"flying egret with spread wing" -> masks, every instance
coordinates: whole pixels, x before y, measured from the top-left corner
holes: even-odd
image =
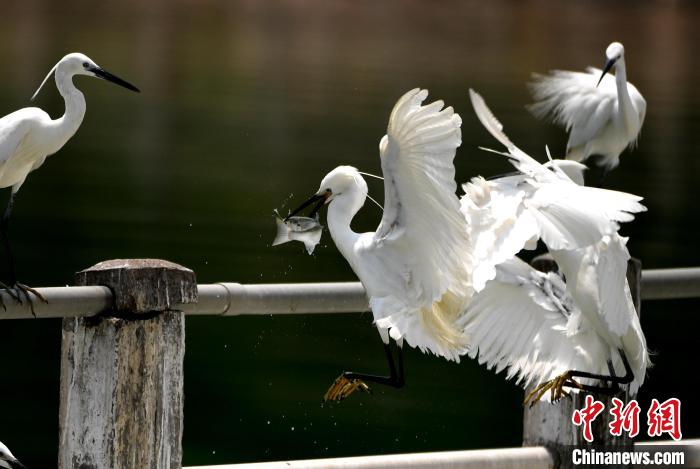
[[[456,361],[467,351],[467,342],[456,322],[471,297],[471,263],[466,223],[459,210],[453,162],[457,147],[461,144],[460,117],[440,101],[422,105],[428,94],[427,90],[413,89],[398,100],[390,116],[387,133],[379,145],[385,192],[383,219],[375,232],[357,233],[351,229],[351,221],[363,205],[367,196],[367,184],[355,167],[339,166],[324,177],[318,191],[289,216],[312,204],[328,204],[327,224],[334,242],[365,287],[375,322],[381,336],[389,365],[389,376],[375,376],[362,373],[346,372],[339,377],[324,396],[324,400],[341,400],[358,389],[369,390],[365,381],[400,387],[404,384],[402,349],[404,339],[411,346]],[[398,345],[398,365],[394,361],[390,338]]]
[[[556,70],[545,76],[534,74],[534,82],[530,84],[535,103],[529,106],[530,111],[539,118],[546,118],[566,128],[569,133],[566,154],[566,158],[578,161],[583,161],[594,155],[599,157],[597,164],[603,168],[604,174],[618,166],[620,154],[628,147],[634,147],[639,136],[646,112],[646,101],[634,85],[627,82],[623,44],[614,41],[606,48],[606,61],[603,70],[589,67],[586,73]],[[612,69],[616,72],[614,78],[606,72]]]
[[[10,451],[1,441],[0,443],[0,468],[9,469],[27,469]]]
[[[0,221],[0,231],[8,259],[10,274],[10,286],[0,285],[20,302],[22,293],[31,305],[30,292],[45,301],[36,290],[17,282],[7,231],[10,215],[16,199],[16,195],[29,173],[42,165],[47,157],[58,151],[75,133],[81,124],[86,110],[86,102],[84,96],[73,84],[73,76],[82,75],[100,78],[109,81],[133,91],[139,91],[136,87],[104,70],[83,53],[71,53],[62,58],[51,70],[32,97],[32,101],[53,73],[57,88],[65,102],[65,111],[62,117],[53,119],[41,109],[34,107],[24,108],[0,118],[0,188],[12,187],[7,207]]]
[[[507,378],[516,377],[524,387],[535,386],[525,402],[537,402],[550,389],[553,401],[565,394],[564,387],[603,392],[610,391],[600,383],[628,384],[634,393],[643,382],[649,359],[646,343],[626,280],[628,253],[625,239],[618,235],[619,223],[631,221],[634,213],[646,210],[640,203],[641,198],[630,194],[578,185],[555,164],[548,168],[530,157],[512,143],[503,132],[501,126],[478,94],[469,90],[476,114],[488,131],[506,147],[508,157],[521,174],[489,181],[477,177],[464,186],[465,195],[462,199],[462,210],[467,220],[474,249],[473,285],[476,292],[466,314],[459,319],[470,344],[469,355],[499,372],[508,368]],[[534,247],[538,239],[544,241],[559,267],[560,272],[541,273],[514,256],[519,250]]]

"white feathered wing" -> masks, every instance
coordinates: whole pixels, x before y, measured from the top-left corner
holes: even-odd
[[[546,169],[512,144],[479,95],[471,91],[472,102],[482,123],[508,150],[512,163],[525,174],[489,181],[475,179],[465,187],[462,210],[469,223],[475,250],[474,284],[478,292],[462,320],[472,348],[468,354],[498,371],[509,367],[508,377],[517,376],[524,385],[537,385],[571,369],[604,375],[608,374],[607,362],[611,360],[618,375],[625,374],[617,349],[622,349],[630,362],[635,376],[630,388],[635,392],[643,381],[649,362],[646,344],[626,281],[627,252],[624,239],[617,236],[618,222],[631,221],[634,213],[645,210],[634,195],[578,186],[555,169]],[[513,257],[519,248],[531,246],[535,239],[542,239],[549,247],[567,279],[567,284],[556,273],[542,274]],[[488,266],[479,270],[478,262],[485,260]],[[568,196],[557,199],[562,192]]]
[[[456,322],[472,294],[470,273],[471,263],[466,223],[459,210],[453,162],[457,147],[461,144],[460,117],[449,107],[444,109],[442,100],[422,106],[428,94],[426,90],[413,89],[400,99],[391,113],[387,133],[380,143],[381,162],[385,189],[384,215],[377,231],[358,252],[358,256],[368,256],[385,265],[391,265],[391,271],[399,273],[400,281],[366,282],[372,310],[378,327],[387,328],[394,339],[405,339],[411,345],[455,361],[466,352],[466,341]]]

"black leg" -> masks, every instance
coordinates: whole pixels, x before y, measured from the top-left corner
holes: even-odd
[[[16,193],[12,191],[2,218],[0,221],[0,233],[2,237],[4,248],[8,263],[10,280],[9,284],[13,286],[16,282],[16,277],[14,263],[7,231],[8,229],[10,217],[15,200]]]
[[[403,355],[401,346],[397,346],[398,368],[396,366],[390,344],[385,344],[384,349],[388,364],[389,370],[389,376],[384,376],[353,372],[343,372],[335,381],[328,390],[324,396],[324,401],[339,401],[344,399],[357,390],[362,390],[370,393],[370,389],[365,382],[377,383],[399,389],[405,385]]]
[[[15,202],[16,192],[13,190],[10,195],[6,209],[0,222],[0,235],[2,239],[7,259],[9,271],[10,282],[11,288],[0,282],[0,288],[4,289],[11,296],[18,302],[22,304],[22,294],[30,306],[31,314],[36,317],[33,301],[32,303],[31,293],[45,303],[48,301],[36,290],[24,284],[17,282],[15,267],[8,234],[8,229],[11,213]],[[3,308],[6,306],[2,303]]]
[[[628,384],[632,382],[634,378],[634,375],[623,351],[619,348],[619,352],[625,368],[625,376],[620,377],[616,376],[612,373],[608,376],[573,370],[570,371],[570,377],[576,377],[596,379],[609,382],[613,384]]]
[[[390,386],[398,389],[405,385],[403,365],[402,347],[397,347],[398,351],[397,355],[399,364],[398,371],[394,361],[390,344],[385,344],[384,349],[388,364],[390,373],[389,376],[384,376],[352,372],[343,372],[342,376],[349,380],[353,380],[357,379],[369,382]]]

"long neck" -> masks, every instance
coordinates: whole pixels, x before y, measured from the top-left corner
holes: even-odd
[[[626,74],[626,67],[624,57],[618,59],[615,65],[615,76],[617,91],[619,111],[627,126],[634,127],[634,121],[638,119],[637,113],[632,103],[628,90]]]
[[[72,74],[69,74],[59,65],[56,70],[55,75],[56,84],[60,94],[64,98],[65,106],[65,111],[62,117],[53,122],[56,124],[55,131],[65,138],[63,144],[75,133],[81,124],[86,110],[86,104],[84,96],[74,85],[72,81]]]
[[[354,252],[353,248],[359,236],[359,235],[352,230],[350,225],[353,218],[362,206],[364,202],[365,196],[357,188],[353,188],[342,195],[331,201],[328,210],[327,222],[332,237],[337,247],[354,269]]]

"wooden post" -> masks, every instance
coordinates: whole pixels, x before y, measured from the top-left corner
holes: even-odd
[[[623,436],[615,437],[610,434],[608,426],[612,418],[608,410],[612,408],[612,397],[617,397],[626,403],[637,396],[630,396],[626,391],[613,396],[593,396],[605,404],[605,409],[593,423],[594,444],[590,444],[584,440],[580,428],[573,425],[571,418],[574,410],[583,408],[586,393],[580,392],[553,404],[546,402],[539,402],[531,408],[524,407],[523,446],[546,446],[552,454],[557,468],[573,468],[572,451],[574,447],[580,448],[615,449],[633,451],[633,442],[623,431]],[[637,313],[640,314],[641,300],[641,262],[637,259],[631,259],[628,264],[627,277]],[[545,254],[533,259],[532,266],[543,272],[554,271],[557,267],[550,254]]]
[[[76,284],[81,285],[102,285],[110,288],[114,296],[114,307],[110,316],[63,319],[60,391],[59,431],[59,469],[124,469],[129,468],[180,469],[182,456],[183,402],[184,313],[170,310],[172,304],[197,302],[197,288],[194,271],[166,261],[146,259],[142,260],[114,260],[103,262],[76,274]]]

